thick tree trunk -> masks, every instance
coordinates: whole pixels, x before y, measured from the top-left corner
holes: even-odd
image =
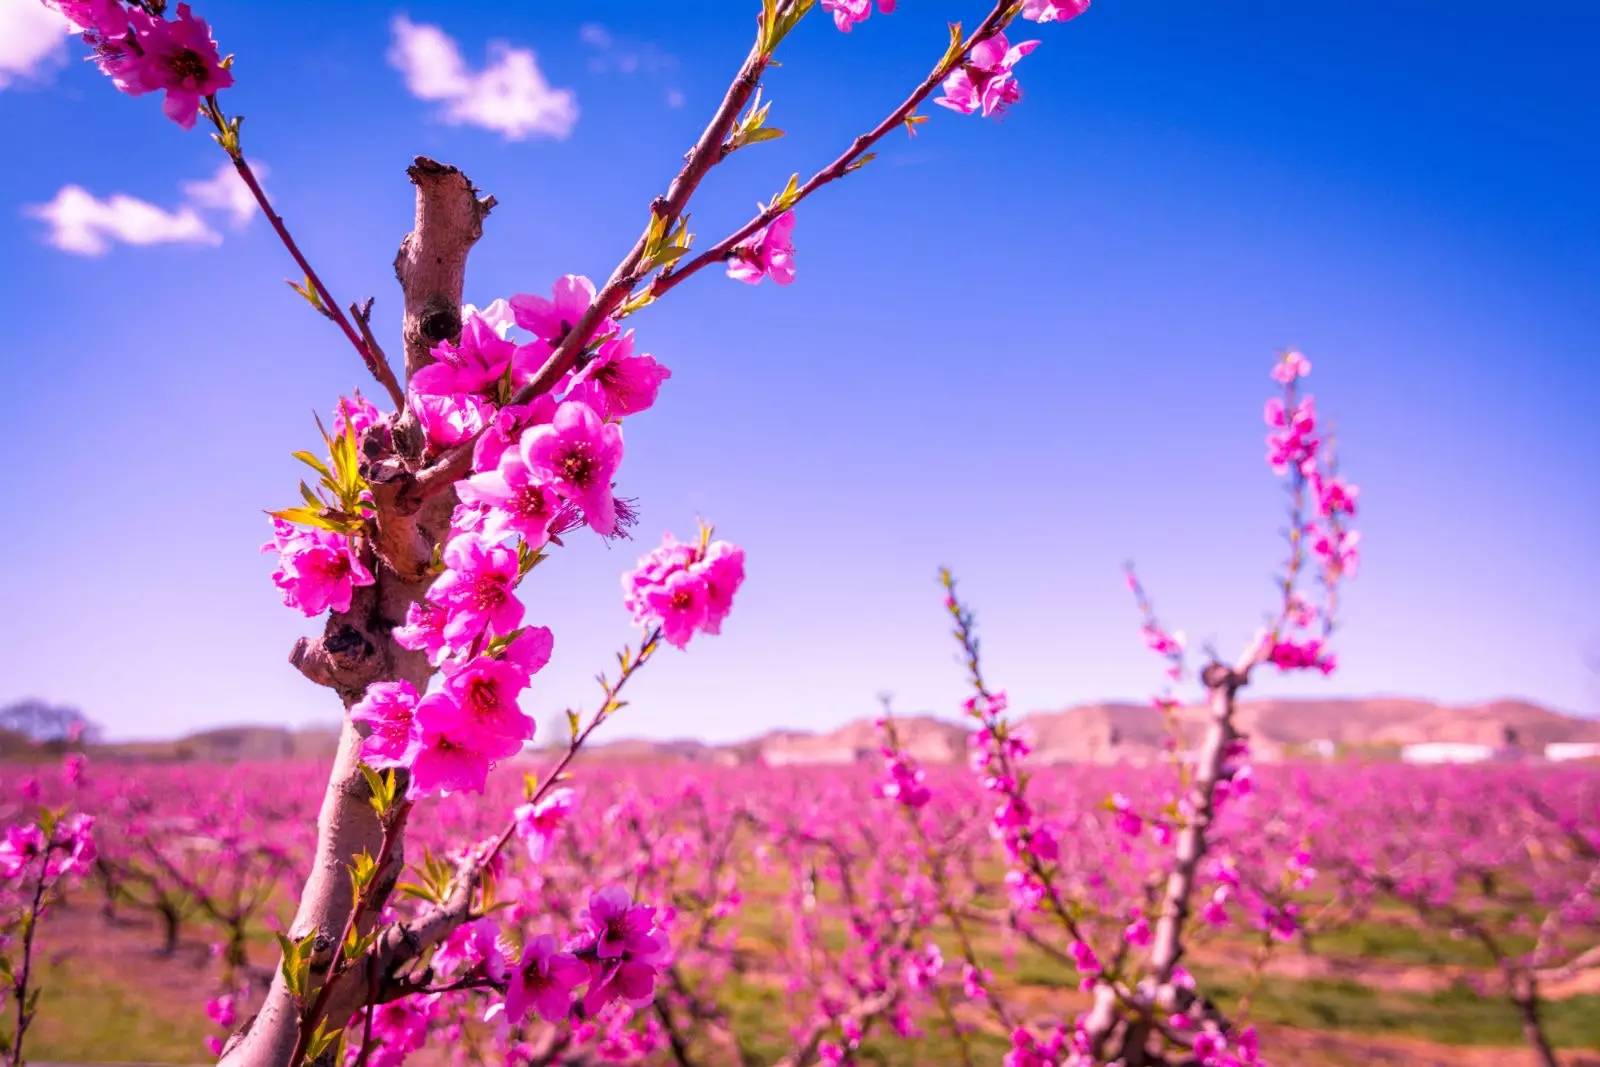
[[[394,428],[392,450],[371,438],[363,442],[364,474],[372,488],[377,510],[373,585],[356,589],[349,611],[331,615],[320,640],[301,639],[289,657],[310,680],[338,691],[347,712],[319,818],[315,855],[289,935],[294,940],[315,933],[311,995],[326,977],[338,938],[349,920],[353,904],[347,865],[359,852],[378,857],[384,836],[358,763],[361,735],[347,714],[372,682],[404,679],[423,691],[432,670],[423,655],[396,646],[391,631],[404,622],[407,607],[425,595],[435,549],[446,535],[455,493],[445,491],[423,501],[408,492],[424,459],[420,432],[409,413],[401,413]],[[404,331],[407,377],[432,360],[428,350],[441,341],[457,338],[467,253],[479,237],[493,198],[481,200],[460,170],[419,157],[408,173],[417,190],[415,228],[403,241],[395,266],[405,300]],[[259,1012],[244,1023],[225,1049],[220,1062],[228,1067],[289,1067],[302,1025],[312,1025],[285,986],[280,967]],[[346,981],[327,1002],[328,1027],[343,1026],[361,999],[360,983]],[[388,869],[379,873],[378,904],[386,899],[403,866],[403,848],[396,842]],[[380,907],[373,907],[360,932],[370,930]]]

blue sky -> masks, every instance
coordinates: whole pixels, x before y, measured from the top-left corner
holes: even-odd
[[[576,540],[529,588],[530,617],[556,630],[556,656],[525,702],[540,718],[593,696],[592,676],[631,635],[616,578],[665,528],[687,534],[700,514],[748,549],[749,577],[723,635],[665,654],[640,680],[618,735],[740,737],[777,725],[825,728],[872,711],[876,691],[894,690],[903,709],[952,713],[962,693],[933,574],[949,562],[979,610],[990,672],[1025,710],[1149,694],[1160,667],[1141,647],[1119,565],[1134,558],[1169,625],[1233,652],[1269,607],[1282,499],[1262,460],[1260,413],[1273,352],[1291,344],[1309,354],[1319,409],[1336,420],[1347,471],[1362,486],[1363,572],[1349,590],[1333,679],[1260,679],[1262,694],[1418,694],[1458,702],[1522,695],[1577,713],[1600,712],[1599,648],[1600,226],[1592,195],[1600,180],[1600,17],[1577,5],[1100,3],[1077,22],[1036,30],[1044,44],[1017,69],[1027,96],[1001,124],[934,109],[916,140],[892,136],[875,163],[801,207],[796,284],[748,288],[708,271],[635,320],[640,344],[674,370],[656,408],[630,422],[620,488],[643,508],[636,545]],[[184,191],[223,161],[204,133],[179,131],[152,100],[121,97],[72,50],[49,43],[27,65],[0,50],[0,138],[32,149],[0,179],[9,407],[0,429],[10,548],[0,559],[0,700],[32,695],[78,704],[120,737],[165,735],[221,722],[329,722],[337,705],[287,666],[288,646],[315,626],[277,602],[261,510],[294,502],[295,450],[316,442],[311,416],[365,376],[347,345],[282,286],[293,267],[260,218],[242,224]],[[432,3],[428,5],[207,2],[196,7],[238,62],[226,97],[277,205],[332,289],[345,300],[375,294],[382,339],[397,349],[398,294],[389,265],[412,212],[404,165],[418,152],[458,164],[499,202],[468,270],[468,300],[542,290],[568,270],[603,277],[626,250],[744,54],[757,5]],[[901,100],[942,49],[944,20],[980,16],[976,4],[911,2],[842,36],[821,16],[797,30],[767,88],[785,138],[738,154],[703,186],[691,227],[709,244],[800,171],[816,169]],[[492,39],[532,52],[551,91],[573,94],[554,137],[443,121],[449,99],[418,100],[387,58],[398,14],[449,35],[474,70]],[[189,241],[63,252],[31,211],[73,184],[100,201],[119,193],[155,204]]]

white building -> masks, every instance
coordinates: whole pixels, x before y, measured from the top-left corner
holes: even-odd
[[[1600,743],[1586,742],[1567,742],[1563,743],[1551,743],[1545,746],[1544,757],[1551,762],[1561,762],[1573,760],[1600,759]]]
[[[1497,749],[1490,745],[1453,742],[1430,742],[1404,746],[1401,750],[1401,761],[1412,764],[1448,764],[1485,762],[1495,757]]]

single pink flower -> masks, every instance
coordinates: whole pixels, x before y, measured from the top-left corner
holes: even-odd
[[[416,727],[407,761],[412,773],[407,797],[413,800],[436,793],[447,796],[455,792],[483,793],[492,757],[477,746],[481,737],[447,699],[438,700],[439,694],[434,694],[419,704],[416,715]]]
[[[519,805],[513,812],[517,835],[526,843],[531,861],[536,864],[542,863],[548,855],[555,834],[567,819],[575,802],[575,792],[570,788],[563,787],[553,790],[538,802]]]
[[[524,433],[519,444],[523,463],[529,468],[546,476],[561,496],[581,508],[589,525],[598,533],[610,535],[616,532],[617,522],[611,480],[623,457],[623,440],[621,426],[603,421],[587,404],[568,400],[561,404],[550,424],[536,427]]]
[[[1090,6],[1090,0],[1025,0],[1021,14],[1024,19],[1040,23],[1068,21],[1084,13]]]
[[[99,36],[121,36],[129,30],[129,20],[120,0],[45,0],[45,6],[58,11],[79,31]]]
[[[872,0],[822,0],[822,8],[831,14],[838,29],[846,33],[850,32],[856,24],[863,22],[870,16],[872,9]],[[877,0],[877,8],[881,14],[890,14],[895,10],[896,0]]]
[[[566,399],[584,402],[603,417],[618,418],[639,413],[654,404],[661,383],[671,376],[671,372],[648,354],[633,356],[633,331],[601,343],[593,359],[572,377]]]
[[[699,567],[706,583],[706,612],[703,630],[711,635],[719,634],[721,625],[731,611],[734,595],[743,583],[745,576],[743,549],[725,541],[715,541],[709,545]]]
[[[534,722],[517,706],[517,698],[528,683],[528,676],[517,666],[506,661],[480,656],[461,669],[448,675],[440,693],[424,700],[437,701],[425,717],[420,705],[417,713],[424,718],[436,715],[458,715],[468,723],[475,739],[474,746],[486,752],[494,759],[505,758],[521,750],[524,741],[534,736]]]
[[[516,324],[552,347],[559,344],[582,317],[595,297],[595,285],[586,277],[568,274],[554,282],[552,297],[548,299],[530,294],[513,295],[509,301]],[[615,329],[615,323],[608,318],[596,326],[595,335],[602,335]]]
[[[353,722],[367,724],[372,729],[362,742],[360,753],[361,759],[374,768],[404,767],[412,740],[414,714],[419,700],[417,690],[408,680],[376,682],[369,685],[361,700],[351,708],[350,717]]]
[[[349,610],[354,587],[374,584],[374,578],[362,562],[353,540],[346,535],[322,529],[297,527],[281,519],[274,519],[274,540],[263,546],[263,551],[275,549],[279,554],[279,567],[271,577],[282,592],[285,605],[300,610],[309,618],[328,610],[343,612]]]
[[[776,284],[785,285],[792,283],[795,277],[794,249],[792,236],[795,222],[793,211],[786,211],[770,223],[733,248],[728,255],[727,276],[751,284],[757,284],[764,277],[770,276]]]
[[[341,437],[350,429],[358,443],[370,428],[383,425],[387,417],[381,412],[355,388],[350,397],[340,397],[333,413],[332,424],[333,437]]]
[[[447,611],[450,617],[441,630],[444,640],[453,645],[464,645],[481,633],[504,634],[516,629],[522,619],[524,607],[514,594],[519,575],[519,562],[515,550],[472,534],[455,537],[446,544],[442,556],[446,569],[429,590],[429,600]]]
[[[553,634],[548,628],[540,626],[526,627],[500,654],[501,659],[516,666],[529,679],[548,664],[553,651]]]
[[[550,1023],[561,1023],[571,1014],[572,991],[589,978],[589,968],[570,953],[558,951],[556,939],[547,933],[532,939],[525,948],[518,964],[513,970],[505,1001],[506,1021],[512,1025],[520,1023],[531,1008],[540,1018]]]
[[[408,389],[414,393],[427,395],[492,394],[497,383],[510,366],[517,346],[503,338],[493,325],[477,314],[464,317],[459,343],[443,341],[430,350],[435,362],[419,369],[410,378]]]
[[[704,625],[707,615],[709,594],[704,576],[693,570],[676,571],[662,584],[652,587],[645,595],[645,604],[651,616],[659,621],[664,638],[671,644],[681,649],[685,647],[696,631]]]
[[[135,31],[134,58],[125,59],[118,77],[138,89],[118,85],[133,96],[143,92],[165,91],[163,112],[187,131],[196,124],[201,99],[233,84],[232,73],[223,67],[217,46],[205,21],[194,17],[188,4],[179,3],[176,21],[139,17],[140,13],[130,10],[127,14]]]
[[[437,666],[444,660],[449,650],[443,631],[452,616],[448,610],[425,600],[408,605],[405,624],[392,630],[392,635],[397,644],[409,650],[424,652],[432,665]]]
[[[934,102],[961,113],[968,114],[981,111],[984,117],[998,116],[1021,98],[1022,92],[1015,80],[1013,69],[1018,62],[1038,46],[1039,41],[1026,41],[1011,47],[1004,34],[997,33],[974,46],[968,55],[967,61],[947,76],[942,86],[943,95]]]
[[[565,506],[549,474],[530,469],[518,448],[503,452],[495,469],[476,474],[456,485],[457,495],[462,504],[483,508],[485,516],[481,531],[487,538],[497,538],[512,534],[520,535],[530,549],[538,549],[548,542],[552,526]]]
[[[36,865],[46,846],[46,839],[40,827],[33,824],[8,826],[0,843],[0,878],[11,879],[19,877],[32,865]]]
[[[412,391],[408,398],[407,405],[416,416],[428,445],[435,449],[446,448],[469,440],[484,430],[494,415],[494,405],[477,396],[470,394],[420,394]]]

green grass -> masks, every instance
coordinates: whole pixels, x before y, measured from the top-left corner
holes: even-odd
[[[1442,931],[1402,924],[1367,921],[1356,923],[1315,936],[1312,941],[1313,950],[1320,955],[1362,959],[1382,959],[1396,963],[1431,966],[1458,965],[1489,968],[1495,963],[1483,945],[1468,937],[1455,937]],[[1534,945],[1531,937],[1506,935],[1501,939],[1508,949],[1517,953],[1529,951]]]
[[[141,988],[137,974],[116,975],[97,972],[80,961],[68,960],[56,965],[46,960],[35,964],[42,992],[37,1015],[26,1036],[24,1049],[28,1060],[77,1063],[103,1061],[192,1064],[210,1061],[203,1039],[213,1031],[204,1014],[198,981],[194,999],[179,1002]],[[8,1017],[3,1028],[9,1039],[12,1020]]]
[[[1263,981],[1251,1005],[1253,1020],[1314,1030],[1330,1030],[1411,1037],[1448,1045],[1516,1046],[1522,1043],[1520,1023],[1512,1006],[1503,997],[1482,997],[1462,985],[1430,994],[1407,993],[1379,990],[1348,980],[1313,979],[1289,982],[1270,978]],[[1569,1048],[1600,1048],[1600,996],[1588,995],[1546,1002],[1543,1007],[1547,1032],[1554,1045]],[[1202,988],[1227,1010],[1244,990],[1244,978],[1236,973],[1196,967]]]

